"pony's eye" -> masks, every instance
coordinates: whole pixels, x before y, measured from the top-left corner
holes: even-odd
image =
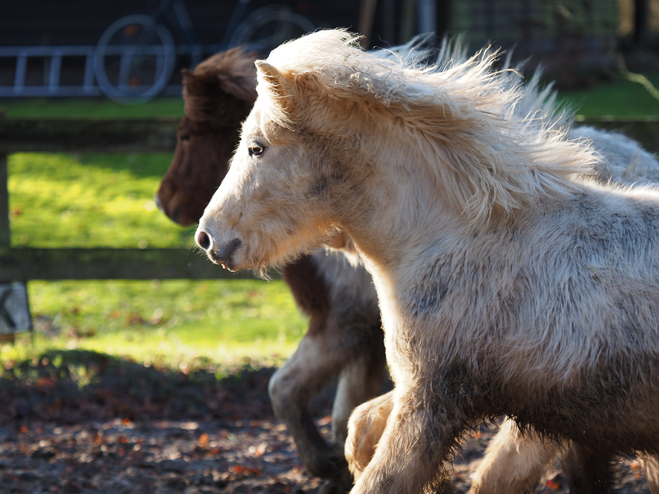
[[[191,137],[187,134],[181,134],[180,137],[181,142],[188,142],[190,138]]]
[[[262,155],[264,151],[264,147],[259,145],[253,145],[248,148],[249,155],[252,156],[258,156]]]

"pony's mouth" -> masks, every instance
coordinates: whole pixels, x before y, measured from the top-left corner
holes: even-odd
[[[237,271],[236,264],[231,256],[241,247],[242,243],[240,239],[236,238],[221,246],[218,250],[208,249],[207,252],[210,258],[213,262],[222,266],[223,268],[233,272]]]

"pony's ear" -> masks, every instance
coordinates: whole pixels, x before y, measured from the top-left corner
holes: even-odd
[[[183,84],[185,90],[187,94],[194,95],[204,94],[204,84],[202,80],[192,72],[187,69],[182,69],[181,74],[182,74]]]
[[[265,61],[257,60],[255,64],[257,68],[257,80],[259,86],[264,85],[268,90],[271,93],[278,98],[289,96],[294,92],[294,85],[289,79],[276,68]]]

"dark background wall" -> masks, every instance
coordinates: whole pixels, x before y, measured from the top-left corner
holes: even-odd
[[[0,0],[0,46],[39,45],[94,45],[104,29],[112,22],[122,16],[133,13],[153,13],[158,5],[158,0]],[[317,25],[323,27],[357,27],[359,14],[359,0],[307,1],[285,1],[270,2],[254,0],[249,3],[251,10],[267,4],[278,3],[289,3],[299,12],[309,17]],[[195,29],[202,43],[220,43],[231,14],[237,2],[233,0],[184,0]]]
[[[600,66],[609,71],[613,65],[610,53],[620,35],[624,19],[631,18],[638,0],[436,0],[436,34],[463,34],[473,51],[489,42],[509,48],[515,46],[517,56],[546,64],[551,77],[561,82],[567,76],[593,73],[597,79]],[[0,0],[0,46],[95,45],[103,31],[116,19],[131,13],[154,13],[159,0]],[[385,47],[407,41],[417,31],[415,7],[416,0],[377,0],[369,46]],[[346,27],[357,32],[360,25],[360,6],[364,0],[250,0],[250,10],[272,3],[287,3],[310,19],[319,27]],[[237,0],[184,0],[198,38],[204,44],[217,44],[221,42]],[[650,20],[659,18],[659,0],[643,0],[647,5],[648,30],[658,29]],[[179,43],[184,41],[174,26],[166,23]],[[13,75],[10,67],[7,72],[5,78],[11,83]],[[649,15],[656,10],[658,15]]]
[[[496,0],[437,0],[436,26],[439,36],[448,33],[466,33],[466,40],[479,46],[488,41],[505,44],[533,44],[537,39],[564,38],[575,34],[581,37],[605,37],[615,35],[620,0]],[[105,28],[116,19],[131,13],[154,13],[159,0],[0,0],[0,46],[69,45],[94,45]],[[360,0],[250,0],[250,10],[272,3],[288,3],[298,12],[308,17],[319,27],[347,27],[357,31],[359,26]],[[377,0],[371,36],[372,45],[386,45],[407,41],[415,31],[414,0]],[[221,40],[238,0],[184,0],[197,34],[203,43],[215,44]],[[176,36],[176,29],[168,26]]]

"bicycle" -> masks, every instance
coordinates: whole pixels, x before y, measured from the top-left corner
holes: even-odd
[[[133,14],[122,17],[110,25],[101,35],[94,51],[94,73],[100,89],[110,99],[123,103],[141,103],[149,100],[161,93],[171,79],[178,54],[190,54],[192,68],[201,61],[205,52],[214,52],[245,44],[252,50],[265,54],[283,42],[314,30],[315,26],[309,19],[295,12],[287,5],[272,5],[261,7],[246,16],[249,0],[239,0],[231,16],[221,44],[217,45],[202,45],[196,35],[183,0],[160,0],[154,15]],[[177,46],[171,33],[162,21],[167,17],[172,25],[177,25],[185,40],[185,44]]]

